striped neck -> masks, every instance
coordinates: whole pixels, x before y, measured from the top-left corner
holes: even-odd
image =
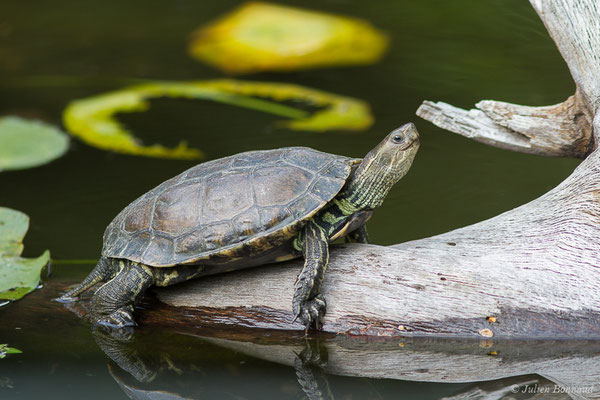
[[[345,209],[352,210],[354,212],[374,209],[381,206],[390,189],[394,185],[395,181],[394,177],[388,173],[383,168],[369,167],[363,169],[359,168],[347,185],[346,189],[342,192],[338,199]]]
[[[419,147],[419,136],[414,124],[409,123],[393,131],[381,142],[365,156],[360,165],[348,181],[338,198],[341,203],[346,204],[346,208],[352,208],[359,211],[373,210],[381,205],[393,185],[407,173]]]

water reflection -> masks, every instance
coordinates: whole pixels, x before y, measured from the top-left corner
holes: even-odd
[[[179,333],[167,330],[138,329],[125,332],[108,332],[102,328],[92,331],[98,345],[111,360],[109,372],[129,397],[137,399],[158,398],[205,398],[208,392],[219,398],[244,398],[244,385],[237,383],[221,388],[223,380],[215,378],[223,367],[227,369],[230,377],[253,376],[243,364],[217,363],[213,352],[201,351],[211,347],[292,368],[298,381],[291,387],[289,381],[279,388],[283,397],[317,399],[388,398],[374,391],[369,380],[359,380],[351,390],[338,383],[339,377],[371,378],[446,383],[477,382],[459,389],[445,399],[539,399],[598,398],[600,394],[600,343],[589,341],[493,341],[422,339],[413,338],[400,340],[323,335],[304,337],[296,333],[246,329],[204,329]],[[258,388],[264,388],[267,376],[263,372],[252,380]]]
[[[475,400],[489,400],[546,399],[556,400],[571,399],[570,395],[561,390],[561,387],[547,379],[537,376],[520,376],[487,382],[476,383],[468,387],[454,395],[442,398],[441,400],[460,400],[464,399]]]
[[[335,399],[330,388],[329,381],[324,371],[327,364],[327,351],[326,347],[322,341],[318,339],[310,339],[306,338],[306,343],[305,347],[296,357],[294,361],[294,366],[298,382],[309,400],[330,399]]]
[[[180,398],[196,398],[192,394],[212,385],[207,384],[205,355],[201,354],[197,357],[190,358],[185,352],[186,347],[166,350],[163,342],[156,342],[156,335],[136,334],[133,329],[108,330],[102,326],[93,329],[92,334],[97,344],[112,362],[108,366],[110,374],[130,398],[140,399],[155,398],[156,393],[161,393],[161,398],[175,399]],[[299,386],[309,400],[334,399],[329,386],[329,382],[324,370],[326,363],[326,348],[320,339],[306,339],[304,350],[295,354],[294,367]],[[223,387],[224,396],[232,387]]]
[[[296,399],[308,397],[304,389],[317,388],[310,392],[313,398],[358,399],[532,399],[568,399],[567,389],[577,398],[600,398],[600,341],[566,341],[448,340],[415,338],[393,339],[310,334],[306,340],[302,331],[294,332],[244,328],[238,325],[224,324],[210,327],[192,320],[178,321],[172,309],[151,302],[151,296],[147,296],[137,310],[141,324],[134,329],[111,334],[104,331],[92,331],[87,319],[86,300],[69,304],[71,312],[64,304],[49,301],[67,288],[64,283],[46,282],[43,290],[33,292],[20,301],[2,308],[0,330],[2,340],[22,350],[22,354],[7,357],[0,362],[0,398],[21,399],[105,398],[222,399]]]

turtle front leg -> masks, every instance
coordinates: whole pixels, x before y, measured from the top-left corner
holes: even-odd
[[[118,263],[119,270],[115,276],[97,290],[91,300],[91,311],[92,321],[97,324],[117,328],[121,328],[129,326],[136,326],[133,317],[134,304],[154,282],[153,273],[151,267],[135,263],[125,260],[114,260],[113,262]]]
[[[311,220],[306,226],[303,233],[303,246],[304,266],[296,281],[293,299],[293,314],[305,325],[307,330],[313,325],[318,328],[322,318],[326,310],[326,301],[320,291],[328,261],[329,256],[328,239],[326,232]]]
[[[369,244],[369,242],[367,230],[365,225],[362,225],[357,229],[351,232],[347,235],[345,237],[345,242],[348,243],[358,243]]]

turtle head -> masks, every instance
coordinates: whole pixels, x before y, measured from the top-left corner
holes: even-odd
[[[373,149],[365,156],[360,165],[348,182],[347,190],[345,196],[357,209],[373,209],[381,205],[391,187],[407,173],[419,148],[419,135],[414,123],[407,123],[391,132]]]
[[[359,168],[363,168],[371,170],[379,170],[391,180],[393,185],[407,173],[411,165],[419,147],[419,135],[415,125],[412,123],[407,123],[391,132],[373,149],[365,156]]]

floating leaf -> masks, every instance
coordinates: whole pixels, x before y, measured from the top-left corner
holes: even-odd
[[[303,102],[323,109],[311,114],[298,112],[296,116],[279,114],[293,118],[287,121],[280,121],[279,125],[295,130],[322,131],[339,129],[344,130],[362,130],[367,128],[374,122],[367,103],[354,98],[341,96],[330,93],[293,84],[228,80],[205,81],[206,85],[215,89],[229,93],[248,96],[257,96],[261,98],[269,98],[275,101],[284,101],[291,100]],[[264,110],[275,114],[273,110]]]
[[[56,128],[47,124],[38,121],[28,120],[17,117],[11,116],[0,118],[0,170],[23,169],[38,166],[49,162],[63,155],[66,151],[68,147],[68,136]]]
[[[229,73],[248,73],[260,71],[286,71],[327,66],[372,64],[379,60],[388,45],[388,38],[369,23],[363,20],[267,3],[251,2],[243,5],[229,14],[210,24],[194,32],[189,47],[189,52],[193,57]]]
[[[154,82],[71,102],[65,110],[63,115],[64,123],[68,131],[90,145],[103,149],[129,154],[166,158],[187,159],[199,159],[204,155],[200,150],[188,147],[183,141],[175,148],[168,148],[158,144],[146,146],[114,118],[117,113],[146,111],[149,106],[148,100],[161,97],[181,98],[209,100],[269,113],[291,119],[280,124],[291,129],[321,131],[335,129],[358,130],[363,129],[371,125],[373,121],[368,105],[362,101],[295,85],[280,83],[253,82],[230,80],[214,80],[210,81],[175,82]],[[285,100],[298,100],[323,109],[311,114],[305,111],[277,103]]]
[[[47,264],[50,258],[49,251],[46,250],[40,257],[33,259],[27,259],[20,257],[23,250],[23,246],[22,241],[28,229],[29,223],[29,218],[24,213],[14,210],[8,208],[0,207],[0,299],[5,300],[17,300],[33,290],[38,286],[41,269]]]
[[[0,344],[0,359],[5,358],[7,354],[17,354],[22,353],[22,351],[18,349],[9,347],[8,346],[7,344]]]

